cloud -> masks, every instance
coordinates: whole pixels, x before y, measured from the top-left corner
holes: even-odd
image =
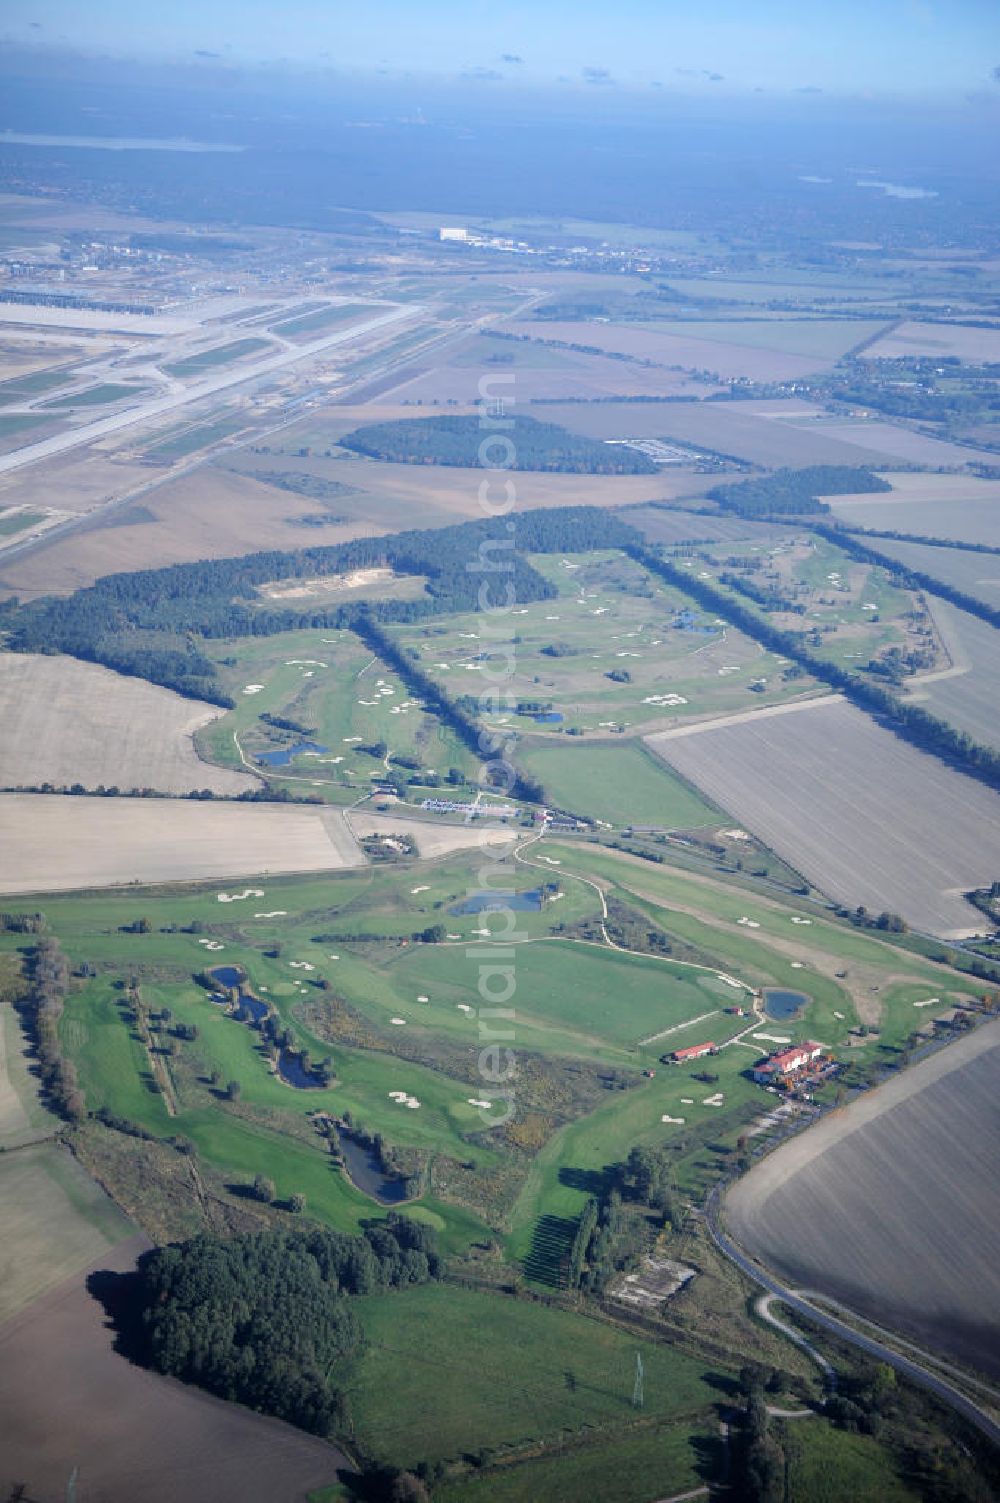
[[[585,67],[582,71],[582,76],[585,82],[596,85],[609,85],[614,81],[611,73],[607,68],[591,67]]]
[[[508,65],[519,65],[523,63],[523,57],[517,54],[511,53],[502,53],[499,60]]]

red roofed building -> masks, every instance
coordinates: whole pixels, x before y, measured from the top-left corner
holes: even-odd
[[[714,1042],[710,1041],[702,1044],[682,1048],[673,1052],[672,1057],[674,1062],[685,1062],[716,1053],[717,1047]]]
[[[795,1045],[769,1056],[754,1068],[753,1077],[759,1083],[770,1083],[776,1078],[794,1074],[824,1054],[824,1046],[811,1041],[807,1041],[799,1045]]]

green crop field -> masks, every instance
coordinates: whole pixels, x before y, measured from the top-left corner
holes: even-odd
[[[717,1397],[703,1363],[680,1352],[564,1310],[449,1286],[429,1286],[387,1297],[365,1298],[358,1306],[370,1343],[348,1392],[358,1441],[365,1452],[409,1466],[474,1452],[555,1440],[564,1431],[592,1434],[596,1427],[622,1428],[636,1417],[631,1405],[636,1353],[641,1352],[645,1368],[646,1415],[658,1418],[704,1415]]]
[[[43,519],[42,514],[29,511],[20,511],[16,512],[0,512],[0,536],[10,536],[34,526]]]
[[[111,383],[104,383],[74,392],[52,400],[44,404],[45,411],[59,411],[82,407],[94,406],[114,403],[131,396],[138,398],[149,389],[140,386]]]
[[[552,745],[526,744],[519,754],[519,760],[542,785],[547,799],[558,807],[618,826],[640,824],[680,830],[715,825],[724,817],[672,771],[633,739],[577,746],[569,742]]]
[[[360,318],[364,315],[371,315],[372,305],[348,303],[343,305],[323,306],[312,312],[307,312],[282,322],[270,325],[273,331],[283,336],[322,331]]]
[[[249,337],[197,353],[162,367],[166,372],[176,377],[195,375],[219,365],[231,363],[247,355],[274,347],[267,339]]]
[[[600,1498],[603,1503],[647,1503],[698,1488],[705,1475],[705,1455],[713,1451],[712,1420],[707,1414],[701,1422],[629,1429],[624,1438],[609,1439],[589,1438],[582,1444],[557,1453],[490,1470],[486,1475],[446,1484],[435,1490],[435,1503],[578,1503],[582,1497]]]

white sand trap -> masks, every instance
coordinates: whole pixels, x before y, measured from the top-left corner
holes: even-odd
[[[311,971],[315,970],[315,966],[313,963],[301,961],[297,962],[293,961],[289,963],[290,967],[295,969]]]
[[[263,897],[265,894],[263,889],[248,888],[241,892],[230,894],[223,892],[217,893],[217,900],[220,902],[231,902],[244,900],[250,897]]]
[[[339,961],[341,955],[337,954],[331,954],[327,957],[332,961]]]
[[[716,973],[716,979],[731,987],[741,991],[748,989],[743,982],[724,973]]]
[[[484,1099],[472,1098],[468,1098],[468,1104],[474,1107],[484,1109],[490,1109],[492,1106],[492,1102]]]
[[[459,1003],[456,1005],[457,1009],[462,1011],[466,1014],[470,1014],[473,1010],[469,1004]]]
[[[790,1036],[780,1036],[765,1032],[757,1032],[752,1035],[755,1041],[767,1042],[784,1045],[791,1042]]]
[[[419,1109],[421,1104],[417,1098],[409,1097],[404,1104],[409,1109]]]
[[[395,1026],[405,1026],[406,1020],[399,1017],[393,1017],[388,1021]]]
[[[429,996],[424,994],[419,994],[417,997],[417,1001],[421,1003],[429,1003]]]
[[[804,963],[797,961],[790,962],[790,967],[793,969],[803,969]]]
[[[833,1014],[836,1019],[843,1021],[845,1017],[843,1013],[835,1010]]]
[[[429,890],[429,884],[422,884],[424,885],[419,885],[411,889],[411,894],[416,895]]]
[[[246,695],[254,695],[262,691],[266,686],[262,684],[249,684],[244,686],[242,692]]]
[[[798,925],[811,925],[813,921],[808,918],[796,916],[792,916],[791,922]]]
[[[388,1093],[389,1099],[398,1102],[402,1102],[408,1100],[408,1093],[404,1091],[400,1091],[391,1091]]]
[[[695,1104],[693,1098],[681,1098],[681,1104],[687,1105],[691,1105]]]
[[[921,1001],[918,1001],[913,1004],[915,1008],[922,1008],[937,1004],[940,1002],[940,998],[935,997]]]
[[[198,941],[208,950],[214,952],[223,951],[224,945],[220,942],[203,939]]]
[[[377,704],[377,700],[370,701],[362,699],[358,699],[358,704],[367,707],[372,707]]]
[[[352,744],[360,742],[364,739],[360,735],[353,736],[342,738],[343,744]]]
[[[675,1117],[668,1114],[663,1114],[661,1117],[661,1122],[667,1124],[685,1125],[685,1118],[681,1117]]]
[[[702,1104],[711,1107],[718,1107],[722,1105],[725,1098],[722,1092],[720,1092],[703,1099]]]
[[[737,921],[739,925],[751,928],[758,929],[761,927],[760,923],[747,916],[742,916]]]
[[[254,917],[259,919],[261,918],[266,919],[281,916],[287,916],[288,910],[273,910],[269,911],[255,913]]]
[[[318,667],[328,667],[327,663],[321,660],[314,660],[309,659],[305,660],[286,660],[286,666]]]

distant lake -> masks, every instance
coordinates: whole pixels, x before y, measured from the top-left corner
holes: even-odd
[[[64,147],[111,150],[115,151],[136,150],[170,151],[196,153],[241,153],[246,149],[242,146],[222,143],[208,143],[188,140],[183,138],[172,139],[55,135],[7,132],[0,132],[0,146],[7,144],[23,144],[48,147]]]

